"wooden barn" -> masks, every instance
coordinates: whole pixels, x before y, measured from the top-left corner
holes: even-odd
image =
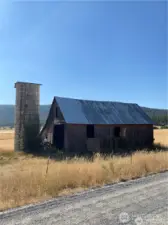
[[[98,152],[117,152],[119,149],[130,148],[136,149],[151,146],[153,142],[153,123],[149,117],[144,112],[139,105],[135,104],[105,101],[96,101],[73,99],[70,98],[54,97],[46,123],[41,132],[41,138],[47,137],[48,141],[58,149],[62,149],[67,152],[84,153],[89,151]]]

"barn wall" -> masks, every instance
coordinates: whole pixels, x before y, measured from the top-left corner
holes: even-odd
[[[86,139],[87,141],[86,134],[86,126],[84,125],[78,125],[66,124],[66,147],[68,151],[73,152],[85,152],[86,150]]]
[[[112,148],[112,140],[111,140],[113,136],[113,126],[95,125],[95,139],[96,137],[99,141],[99,146],[100,150],[106,151],[108,149]]]
[[[111,125],[107,126],[97,125],[95,127],[95,136],[101,139],[102,141],[101,146],[103,149],[103,146],[106,147],[114,148],[114,141],[110,142],[108,142],[108,139],[115,139],[114,135],[114,131],[115,127],[120,127],[121,130],[120,135],[121,139],[126,141],[123,143],[127,142],[127,146],[130,147],[139,147],[144,146],[146,147],[151,145],[153,141],[153,126],[151,125],[116,125],[118,126]],[[121,145],[117,146],[119,147],[125,147]]]
[[[117,144],[118,148],[132,147],[133,148],[143,147],[147,147],[151,145],[153,141],[153,126],[151,125],[116,125],[121,127],[121,131],[120,138],[117,139],[118,140]],[[86,151],[87,147],[86,142],[87,144],[86,129],[86,125],[77,125],[67,124],[66,127],[66,148],[70,151],[81,152]],[[100,150],[106,152],[106,150],[112,150],[116,147],[116,138],[114,138],[114,129],[117,126],[112,125],[95,125],[95,139],[98,139],[100,143]]]
[[[125,133],[125,137],[128,143],[130,143],[131,146],[144,147],[142,146],[147,147],[151,145],[153,141],[153,127],[154,126],[150,125],[138,126],[127,127]]]

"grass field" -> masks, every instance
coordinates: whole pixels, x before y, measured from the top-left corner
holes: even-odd
[[[157,129],[159,130],[154,130],[154,133],[155,143],[159,143],[164,146],[168,146],[168,129]]]
[[[0,151],[13,151],[14,149],[14,131],[12,130],[0,130]]]
[[[109,183],[117,182],[139,177],[149,174],[167,170],[168,168],[168,151],[160,152],[137,152],[131,157],[110,157],[104,158],[98,155],[91,161],[81,158],[74,158],[70,160],[58,161],[51,160],[48,168],[48,172],[46,175],[47,163],[47,159],[34,157],[30,155],[20,154],[13,152],[13,132],[2,132],[1,130],[0,135],[0,210],[1,210],[22,205],[29,203],[36,202],[40,200],[48,199],[59,195],[72,193],[93,186],[100,186]],[[156,143],[164,144],[168,146],[168,130],[155,130],[155,139]]]

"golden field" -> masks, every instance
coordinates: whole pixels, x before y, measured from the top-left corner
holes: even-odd
[[[157,129],[159,130],[154,130],[154,135],[156,145],[158,143],[159,143],[164,146],[168,146],[168,129]]]
[[[47,174],[46,175],[47,163],[47,159],[34,157],[30,155],[21,154],[13,152],[13,132],[8,132],[10,133],[0,131],[0,206],[0,210],[18,206],[51,198],[63,194],[67,194],[93,186],[101,186],[105,184],[142,177],[148,174],[168,170],[168,151],[158,152],[135,152],[131,158],[130,156],[124,157],[110,157],[104,158],[96,154],[92,162],[84,158],[74,158],[70,160],[57,161],[51,160],[50,161]],[[168,130],[155,130],[155,141],[168,146]]]
[[[12,130],[0,130],[0,151],[13,151],[14,149],[14,131]]]

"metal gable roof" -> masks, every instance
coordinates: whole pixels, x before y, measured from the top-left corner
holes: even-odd
[[[59,97],[55,97],[55,99],[60,108],[64,117],[66,123],[81,124],[153,124],[152,120],[145,113],[141,108],[141,107],[136,104],[128,103],[115,102],[105,101],[97,101],[83,100],[67,98]]]

